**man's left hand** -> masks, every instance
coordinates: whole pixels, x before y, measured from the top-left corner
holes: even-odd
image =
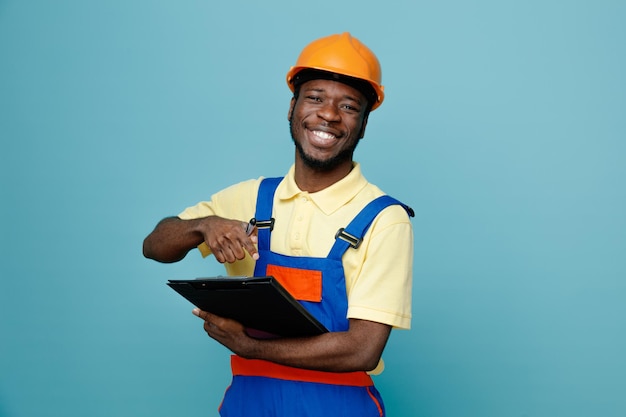
[[[193,314],[204,320],[204,329],[209,336],[232,351],[232,352],[241,356],[245,356],[245,351],[244,347],[249,346],[254,340],[246,334],[245,328],[242,324],[234,320],[225,318],[196,308],[192,310]]]

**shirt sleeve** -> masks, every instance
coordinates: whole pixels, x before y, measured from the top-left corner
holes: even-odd
[[[374,321],[390,325],[396,328],[409,329],[411,321],[413,247],[413,230],[407,215],[401,207],[395,206],[390,208],[388,213],[383,212],[374,222],[370,230],[371,235],[367,243],[364,253],[356,262],[360,262],[360,268],[357,268],[351,284],[348,289],[348,317]]]
[[[261,178],[244,181],[231,186],[212,195],[210,201],[202,201],[193,206],[187,208],[177,216],[184,220],[196,219],[213,215],[221,217],[243,221],[249,221],[254,215],[256,203],[256,199]],[[205,257],[211,254],[209,247],[203,242],[198,247],[203,257]]]

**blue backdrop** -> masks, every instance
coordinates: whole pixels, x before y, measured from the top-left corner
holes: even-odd
[[[213,416],[229,379],[226,350],[206,337],[189,304],[164,285],[166,280],[222,273],[221,266],[192,252],[181,264],[161,265],[142,258],[141,242],[163,216],[175,214],[229,184],[249,178],[284,174],[294,157],[286,120],[290,95],[283,77],[303,46],[312,39],[349,30],[379,54],[387,100],[370,118],[367,134],[356,153],[369,180],[415,208],[414,329],[394,332],[385,354],[387,369],[377,380],[391,416],[482,417],[626,416],[626,160],[626,54],[626,3],[619,1],[360,1],[275,2],[32,0],[0,0],[1,275],[0,298],[0,417]]]

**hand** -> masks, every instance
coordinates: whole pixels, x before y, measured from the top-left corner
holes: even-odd
[[[240,221],[222,218],[215,216],[210,216],[202,218],[185,220],[176,217],[168,217],[159,222],[153,231],[144,239],[143,252],[145,257],[166,263],[177,262],[184,258],[188,252],[204,242],[206,243],[218,261],[222,263],[227,262],[231,263],[244,258],[246,250],[254,260],[259,258],[258,252],[255,246],[257,242],[257,230],[255,226],[251,233],[245,233],[249,223]]]
[[[245,331],[245,327],[240,323],[234,320],[218,316],[196,308],[192,310],[193,314],[204,320],[204,329],[209,336],[238,355],[244,356],[245,348],[249,346],[253,343],[253,339],[248,336]]]
[[[255,226],[251,235],[247,235],[246,230],[249,223],[213,216],[202,219],[203,226],[202,231],[205,242],[211,250],[218,262],[223,263],[227,262],[230,263],[244,259],[246,250],[253,259],[257,260],[259,257],[257,249],[255,245],[257,242],[257,230]]]
[[[330,332],[317,336],[298,338],[256,339],[248,336],[243,325],[237,321],[218,316],[196,308],[192,313],[204,320],[204,329],[210,337],[214,339],[237,355],[247,359],[261,359],[292,367],[335,372],[367,371],[375,369],[378,364],[392,327],[385,324],[355,319],[350,319],[350,327],[348,331],[338,332]]]

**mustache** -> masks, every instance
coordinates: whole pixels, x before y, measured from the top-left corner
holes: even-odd
[[[339,153],[331,158],[324,160],[317,159],[307,154],[301,144],[297,139],[294,130],[292,119],[290,117],[289,124],[290,135],[298,153],[301,159],[308,167],[320,172],[324,172],[331,171],[339,165],[347,160],[351,161],[355,150],[361,139],[357,140],[351,147],[344,149]]]

